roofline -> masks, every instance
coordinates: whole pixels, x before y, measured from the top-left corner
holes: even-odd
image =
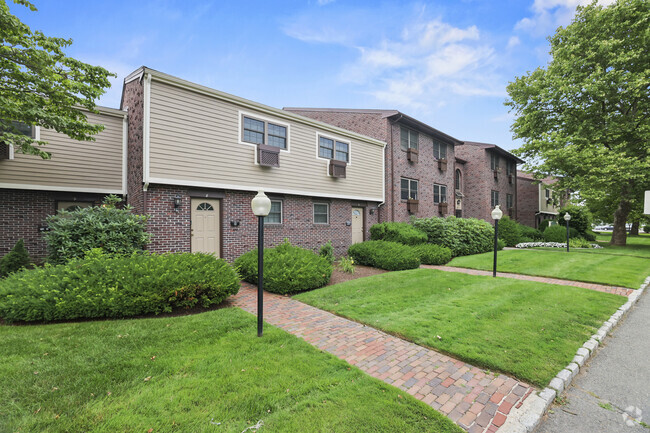
[[[371,137],[341,128],[296,114],[259,103],[192,82],[143,66],[142,66],[127,76],[124,80],[125,84],[146,75],[150,75],[154,80],[186,89],[192,91],[210,96],[228,102],[271,115],[287,120],[291,120],[316,127],[316,128],[352,138],[383,147],[387,146],[385,142]]]
[[[463,141],[457,139],[434,128],[427,124],[397,110],[381,109],[361,109],[339,108],[327,108],[305,107],[284,107],[283,110],[310,112],[329,112],[352,113],[381,114],[383,118],[388,118],[400,116],[397,121],[404,119],[415,126],[444,141],[446,141],[454,145],[462,145]]]
[[[497,152],[509,157],[516,159],[518,163],[524,164],[525,161],[497,145],[489,143],[466,141],[464,143],[467,145],[479,146],[485,149],[495,149]]]

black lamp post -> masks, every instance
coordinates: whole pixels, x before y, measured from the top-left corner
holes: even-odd
[[[271,201],[264,193],[261,188],[252,200],[251,205],[253,212],[258,218],[258,312],[257,316],[258,322],[257,332],[259,337],[261,337],[263,333],[263,261],[264,239],[264,217],[269,214],[271,207]]]
[[[571,217],[569,213],[568,212],[564,214],[564,219],[566,222],[566,236],[567,252],[569,252],[569,222],[571,219]]]
[[[497,261],[498,239],[498,228],[499,220],[503,217],[503,213],[500,208],[500,205],[496,205],[494,209],[491,213],[492,218],[495,220],[495,227],[494,248],[494,252],[493,273],[493,277],[496,277],[497,267]]]

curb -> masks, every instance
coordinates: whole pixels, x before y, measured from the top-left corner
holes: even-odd
[[[628,296],[628,301],[616,311],[582,347],[578,349],[572,361],[552,379],[548,386],[541,391],[531,394],[521,407],[512,411],[503,425],[498,431],[502,433],[531,433],[540,425],[542,418],[556,397],[560,395],[570,384],[588,359],[592,356],[599,345],[638,300],[650,283],[650,276],[648,276],[638,290]]]

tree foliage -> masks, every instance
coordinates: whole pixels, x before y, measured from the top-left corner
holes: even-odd
[[[515,80],[508,87],[509,99],[506,103],[517,116],[511,128],[515,138],[523,139],[524,145],[515,153],[529,160],[527,166],[540,176],[553,175],[559,177],[560,187],[579,191],[581,196],[588,201],[616,198],[616,207],[613,216],[615,227],[612,243],[625,245],[625,223],[630,212],[642,198],[642,190],[650,185],[650,58],[648,51],[650,44],[650,2],[643,0],[621,0],[605,8],[595,3],[578,9],[573,22],[565,28],[560,27],[550,39],[552,58],[546,68],[539,68]]]
[[[71,45],[73,40],[46,36],[41,31],[33,31],[12,14],[5,0],[0,0],[0,130],[3,142],[13,145],[17,152],[38,155],[46,159],[51,155],[39,147],[48,143],[21,133],[19,124],[36,125],[63,133],[76,140],[93,140],[93,135],[101,131],[104,126],[90,124],[79,107],[95,113],[95,100],[101,96],[110,85],[108,77],[113,75],[103,68],[87,64],[67,56],[62,49]],[[27,0],[14,0],[15,3],[36,11],[35,7]]]

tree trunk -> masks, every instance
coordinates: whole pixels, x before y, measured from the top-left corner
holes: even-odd
[[[626,246],[626,224],[628,216],[631,210],[631,205],[629,201],[625,200],[620,200],[619,205],[614,214],[614,227],[610,243],[610,245],[622,246]]]
[[[638,236],[639,234],[640,221],[638,220],[634,220],[632,223],[632,224],[629,235],[632,236]]]

